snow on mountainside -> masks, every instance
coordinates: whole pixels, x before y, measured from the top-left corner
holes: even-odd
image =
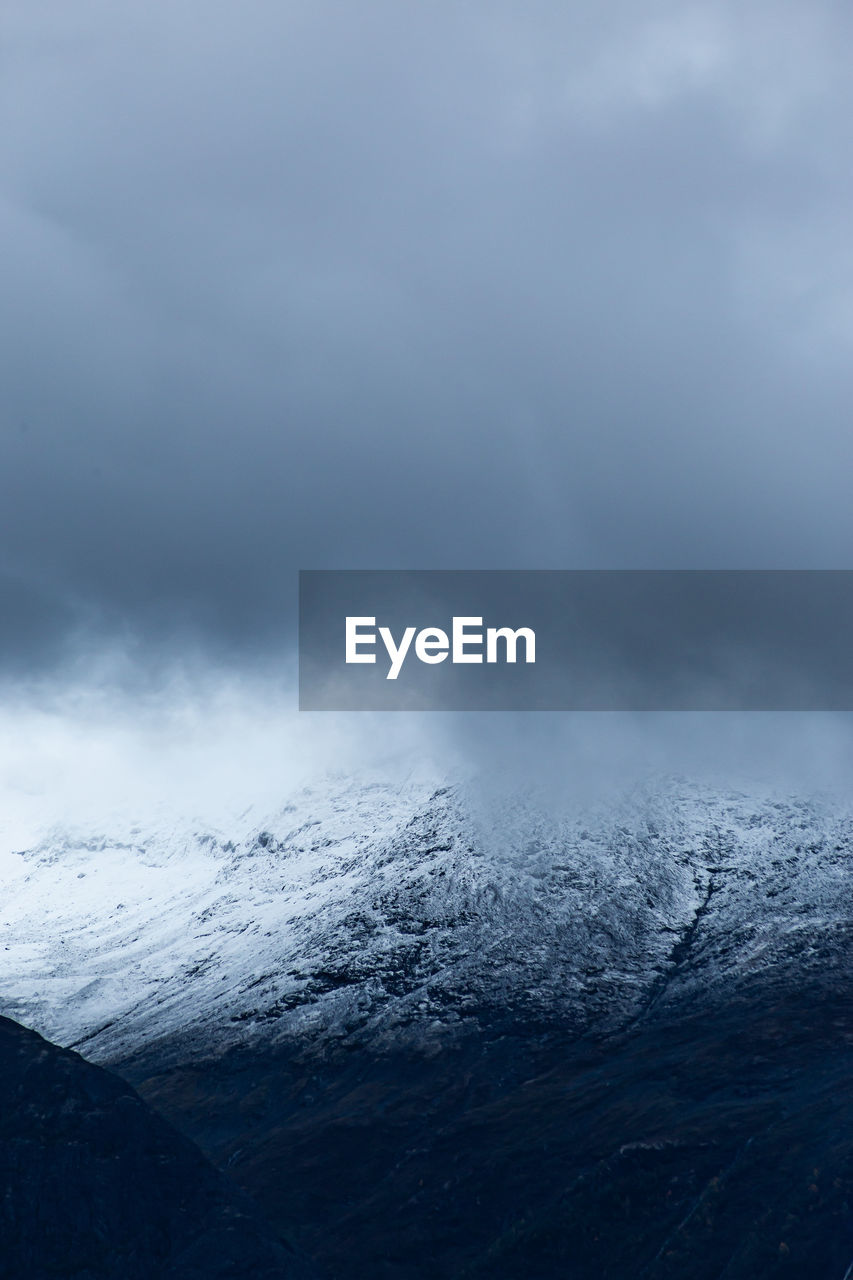
[[[160,1038],[189,1034],[209,1047],[252,1038],[301,1034],[336,1036],[358,1029],[385,1037],[407,1027],[430,1033],[491,1008],[538,1016],[556,1014],[573,1026],[618,1027],[691,995],[724,990],[742,975],[768,973],[781,963],[821,964],[845,938],[851,919],[850,874],[853,818],[827,805],[672,784],[571,816],[514,794],[489,802],[476,787],[412,781],[401,785],[350,779],[304,789],[262,824],[251,813],[228,832],[169,826],[93,837],[56,829],[36,845],[2,860],[0,1011],[97,1060],[115,1060]]]

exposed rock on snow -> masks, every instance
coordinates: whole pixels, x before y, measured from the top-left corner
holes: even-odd
[[[847,938],[851,919],[850,870],[853,818],[824,803],[711,791],[675,783],[586,811],[560,814],[526,796],[487,801],[475,786],[345,780],[303,790],[260,824],[251,814],[235,829],[137,828],[97,835],[60,831],[2,861],[0,1009],[98,1060],[118,1059],[153,1041],[187,1034],[210,1047],[258,1037],[275,1040],[304,1032],[333,1037],[357,1029],[386,1038],[410,1028],[433,1035],[489,1007],[558,1018],[576,1028],[627,1026],[700,991],[709,997],[782,966],[822,964]]]

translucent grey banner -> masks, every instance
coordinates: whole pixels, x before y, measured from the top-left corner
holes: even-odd
[[[299,706],[308,710],[853,710],[853,570],[716,571],[542,571],[302,571],[299,588]]]

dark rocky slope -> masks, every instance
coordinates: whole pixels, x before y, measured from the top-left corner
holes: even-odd
[[[723,1004],[649,1017],[615,1036],[566,1037],[559,1028],[506,1017],[427,1051],[374,1052],[353,1043],[329,1053],[246,1050],[141,1077],[139,1086],[255,1197],[273,1224],[290,1231],[334,1280],[706,1280],[844,1280],[853,1261],[853,976],[845,966],[801,981],[751,985]]]
[[[6,1280],[217,1280],[247,1276],[257,1280],[287,1280],[308,1275],[295,1254],[266,1227],[249,1201],[212,1167],[191,1142],[153,1112],[125,1082],[67,1050],[60,1049],[8,1019],[0,1018],[0,1275]]]

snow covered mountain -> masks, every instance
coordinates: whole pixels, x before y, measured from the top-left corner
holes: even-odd
[[[340,779],[302,790],[264,821],[249,813],[230,830],[208,830],[192,824],[126,828],[98,834],[56,829],[31,848],[8,852],[0,862],[2,951],[0,1010],[98,1061],[116,1061],[151,1043],[189,1039],[197,1049],[302,1037],[368,1036],[384,1044],[401,1036],[438,1037],[489,1009],[560,1019],[565,1026],[606,1030],[625,1027],[702,994],[708,999],[797,966],[825,965],[850,934],[853,816],[831,803],[712,790],[677,782],[562,813],[535,798],[467,784]]]

